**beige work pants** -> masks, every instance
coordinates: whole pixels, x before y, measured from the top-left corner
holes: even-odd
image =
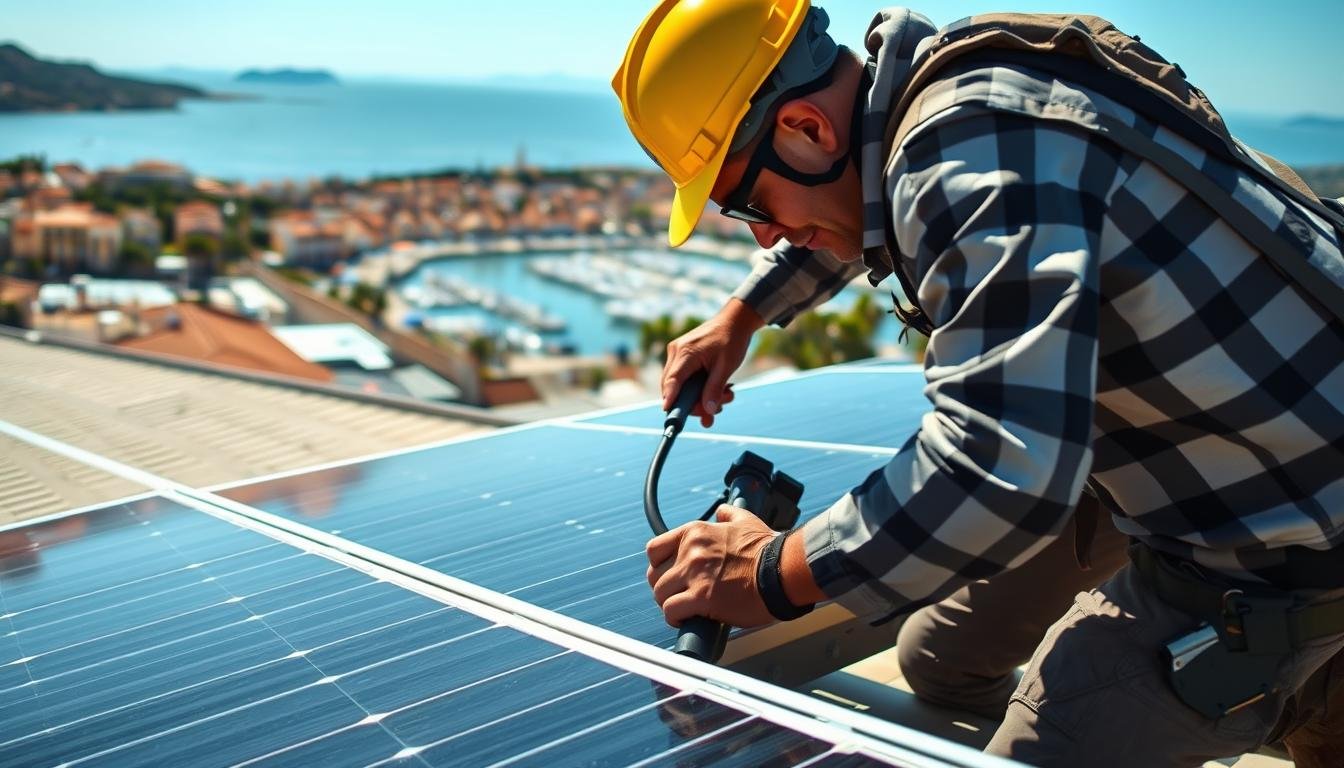
[[[1211,759],[1241,754],[1284,735],[1299,768],[1344,767],[1344,636],[1320,639],[1287,658],[1280,672],[1281,692],[1222,719],[1211,721],[1183,704],[1170,689],[1160,662],[1159,648],[1199,623],[1153,596],[1127,562],[1127,541],[1103,514],[1092,547],[1092,569],[1082,571],[1075,560],[1072,521],[1061,537],[1022,567],[964,588],[945,601],[914,613],[901,631],[898,642],[899,663],[906,680],[921,698],[1003,720],[986,751],[1038,766],[1195,766]],[[1031,662],[1019,685],[1013,670],[1030,658]]]

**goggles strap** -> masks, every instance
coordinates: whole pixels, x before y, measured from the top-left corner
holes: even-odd
[[[804,186],[813,187],[831,183],[837,180],[842,176],[851,160],[857,161],[861,151],[862,141],[861,130],[863,117],[865,110],[865,97],[866,88],[861,87],[855,97],[849,135],[849,151],[840,157],[825,171],[814,173],[799,171],[791,166],[776,153],[773,144],[773,128],[767,133],[758,151],[763,167],[790,181]]]

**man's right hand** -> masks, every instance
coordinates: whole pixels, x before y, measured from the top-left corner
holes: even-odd
[[[737,298],[730,298],[722,310],[715,316],[668,344],[667,357],[661,384],[664,411],[670,410],[684,382],[698,370],[708,370],[708,378],[700,401],[692,413],[699,416],[704,427],[711,427],[715,416],[733,397],[731,387],[727,385],[728,377],[743,363],[753,333],[765,325],[764,320],[749,306]]]

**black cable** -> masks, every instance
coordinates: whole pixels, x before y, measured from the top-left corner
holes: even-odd
[[[646,517],[655,535],[660,535],[668,531],[668,527],[663,519],[657,500],[657,489],[663,465],[677,436],[682,430],[696,403],[700,400],[708,375],[706,371],[701,370],[687,380],[678,394],[672,409],[666,413],[663,436],[655,453],[647,474],[644,491],[644,502]]]
[[[652,530],[655,535],[661,535],[669,530],[661,515],[657,499],[657,488],[663,463],[668,455],[677,434],[669,427],[665,431],[656,451],[646,477],[644,492],[644,504],[646,517]]]

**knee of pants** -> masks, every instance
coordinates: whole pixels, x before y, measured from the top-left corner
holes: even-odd
[[[909,619],[898,635],[896,646],[896,656],[900,671],[912,690],[919,694],[938,694],[957,689],[967,675],[953,665],[940,662],[938,656],[929,646],[929,633],[922,628],[921,616],[917,613]]]
[[[986,664],[983,655],[975,652],[984,642],[938,620],[933,606],[911,616],[897,637],[896,652],[901,673],[912,691],[922,699],[937,704],[970,711],[993,719],[1000,718],[1017,681],[1011,667],[1000,671],[995,664]]]

